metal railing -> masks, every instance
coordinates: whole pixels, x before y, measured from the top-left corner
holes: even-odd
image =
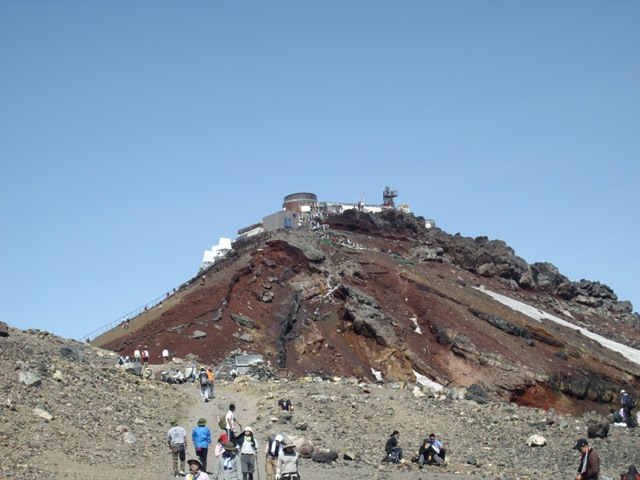
[[[144,305],[101,327],[80,338],[79,341],[84,342],[89,341],[108,331],[129,321],[141,314],[158,305],[178,292],[184,285],[183,283],[178,289],[174,289],[167,293],[152,300]]]

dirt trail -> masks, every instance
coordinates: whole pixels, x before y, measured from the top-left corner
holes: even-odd
[[[225,432],[218,427],[217,416],[225,416],[231,403],[236,404],[236,418],[243,427],[254,425],[258,414],[257,403],[260,397],[252,392],[246,392],[244,388],[227,382],[219,382],[214,389],[215,398],[205,403],[200,400],[199,387],[193,384],[186,384],[179,387],[185,389],[193,398],[193,403],[189,410],[178,418],[179,424],[183,426],[187,432],[188,440],[187,459],[196,458],[195,451],[191,439],[191,431],[197,424],[198,419],[203,418],[207,419],[207,425],[211,431],[212,445],[208,454],[208,470],[212,471],[216,460],[213,450],[216,442],[220,434]],[[254,480],[265,480],[265,468],[263,455],[259,454],[257,458],[260,476],[254,475]],[[260,453],[264,450],[265,441],[262,432],[254,428]],[[243,390],[241,394],[238,390]]]
[[[273,421],[277,413],[277,386],[259,383],[250,384],[221,382],[215,386],[215,399],[205,403],[200,400],[199,389],[193,384],[187,384],[178,387],[186,390],[193,398],[193,403],[188,410],[178,417],[179,424],[187,430],[188,438],[187,459],[196,458],[191,439],[191,431],[196,425],[199,418],[205,418],[210,429],[214,444],[218,437],[223,431],[218,427],[216,416],[226,414],[230,403],[236,404],[236,417],[243,426],[252,426],[259,448],[257,473],[253,475],[255,480],[266,480],[264,450],[267,436],[276,431],[280,431]],[[317,464],[309,459],[300,459],[300,476],[305,480],[328,480],[361,479],[394,480],[414,479],[419,480],[433,479],[440,480],[457,480],[468,479],[470,475],[464,475],[438,471],[436,467],[420,472],[396,466],[387,466],[380,468],[355,462],[326,465]],[[209,463],[208,470],[212,471],[216,461],[212,445],[208,458]],[[166,463],[168,472],[172,471],[170,455]],[[166,478],[173,478],[170,474]]]

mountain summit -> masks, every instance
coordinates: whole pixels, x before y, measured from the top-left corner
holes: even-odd
[[[195,352],[202,363],[219,363],[238,350],[261,355],[274,366],[294,375],[340,376],[383,381],[414,382],[422,378],[443,386],[472,388],[491,399],[511,400],[520,404],[567,411],[578,409],[608,409],[617,401],[621,387],[638,391],[640,376],[640,317],[606,285],[589,281],[571,282],[550,263],[527,263],[502,241],[452,235],[432,226],[424,218],[389,207],[375,214],[353,209],[326,217],[313,229],[280,229],[237,240],[228,254],[185,284],[163,303],[132,319],[128,329],[116,328],[95,339],[92,344],[131,356],[136,347],[147,345],[154,358],[165,348],[178,357]]]

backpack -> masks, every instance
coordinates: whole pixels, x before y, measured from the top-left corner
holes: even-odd
[[[387,458],[387,462],[390,463],[400,463],[401,458],[402,454],[402,450],[398,447],[394,447],[389,453]]]
[[[226,417],[224,416],[220,417],[220,416],[217,417],[218,421],[218,424],[221,429],[226,430]]]
[[[199,375],[200,383],[200,385],[204,385],[203,386],[207,385],[208,378],[206,374],[206,373],[201,372]]]

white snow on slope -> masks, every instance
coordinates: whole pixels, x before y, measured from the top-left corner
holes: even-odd
[[[619,353],[629,360],[640,365],[640,350],[635,349],[611,340],[597,334],[593,333],[586,329],[575,325],[517,300],[511,298],[486,289],[484,287],[476,288],[485,293],[497,301],[538,321],[544,319],[552,321],[558,324],[578,331],[583,335],[596,341],[606,348]]]

